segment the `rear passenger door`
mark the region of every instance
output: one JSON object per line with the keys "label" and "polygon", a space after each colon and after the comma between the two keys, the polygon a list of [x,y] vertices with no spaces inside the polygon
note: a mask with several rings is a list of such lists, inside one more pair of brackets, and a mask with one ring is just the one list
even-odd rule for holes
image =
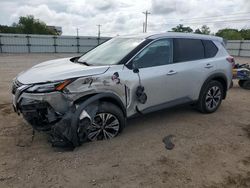
{"label": "rear passenger door", "polygon": [[211,57],[215,56],[217,52],[216,46],[214,45],[212,41],[196,39],[182,38],[173,38],[174,53],[173,57],[174,67],[175,72],[179,73],[178,79],[182,80],[176,80],[176,83],[182,83],[175,87],[179,87],[177,91],[181,97],[190,100],[197,100],[199,96],[200,89],[203,84],[205,79],[216,69],[216,64]]}

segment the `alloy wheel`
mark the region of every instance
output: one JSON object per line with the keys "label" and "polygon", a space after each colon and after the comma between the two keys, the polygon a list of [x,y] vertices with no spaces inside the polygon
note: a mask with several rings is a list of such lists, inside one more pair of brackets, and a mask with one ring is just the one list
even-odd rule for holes
{"label": "alloy wheel", "polygon": [[222,95],[221,90],[218,86],[214,86],[210,88],[207,93],[205,102],[206,104],[207,109],[209,110],[213,110],[218,107],[218,106],[220,103]]}
{"label": "alloy wheel", "polygon": [[119,121],[117,118],[117,117],[110,113],[98,113],[94,118],[91,126],[87,128],[88,139],[92,141],[97,140],[105,140],[110,139],[114,137],[119,133],[120,125]]}

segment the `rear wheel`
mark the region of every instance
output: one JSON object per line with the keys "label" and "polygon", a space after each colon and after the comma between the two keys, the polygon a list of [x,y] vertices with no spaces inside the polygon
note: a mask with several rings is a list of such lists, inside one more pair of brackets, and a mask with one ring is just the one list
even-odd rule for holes
{"label": "rear wheel", "polygon": [[[105,140],[113,138],[117,136],[123,129],[125,125],[125,118],[123,113],[121,109],[117,106],[111,103],[107,102],[102,102],[99,106],[97,111],[95,115],[92,119],[92,124],[88,124],[87,128],[86,125],[86,120],[84,119],[79,121],[78,135],[80,140],[85,140],[85,138],[80,138],[83,136],[88,138],[86,139],[91,141],[100,140]],[[80,131],[84,131],[84,133],[82,132]]]}
{"label": "rear wheel", "polygon": [[221,83],[215,80],[212,80],[202,89],[198,103],[198,109],[203,113],[212,113],[216,111],[219,107],[222,101],[223,95],[225,91],[224,92],[223,87]]}
{"label": "rear wheel", "polygon": [[239,80],[238,83],[240,87],[242,87],[244,82],[246,81],[244,80]]}
{"label": "rear wheel", "polygon": [[242,88],[249,90],[250,90],[250,80],[245,80],[242,85]]}

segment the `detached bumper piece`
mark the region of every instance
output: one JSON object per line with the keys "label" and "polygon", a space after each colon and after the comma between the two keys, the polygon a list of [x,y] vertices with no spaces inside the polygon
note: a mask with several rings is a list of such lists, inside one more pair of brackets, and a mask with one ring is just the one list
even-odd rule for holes
{"label": "detached bumper piece", "polygon": [[[87,134],[88,136],[88,129],[91,125],[92,123],[92,119],[95,115],[97,112],[98,108],[98,104],[94,103],[90,104],[91,100],[89,100],[80,105],[76,108],[75,106],[72,106],[70,110],[65,114],[61,120],[54,125],[53,124],[50,134],[50,136],[49,143],[50,141],[53,147],[58,147],[63,148],[68,150],[72,150],[76,147],[87,141],[88,139]],[[79,121],[81,121],[80,125]]]}
{"label": "detached bumper piece", "polygon": [[47,102],[30,99],[23,98],[20,102],[19,104],[19,108],[25,120],[33,126],[33,128],[39,131],[48,131],[50,130],[52,125],[53,125],[61,119],[61,115],[56,112],[55,111]]}

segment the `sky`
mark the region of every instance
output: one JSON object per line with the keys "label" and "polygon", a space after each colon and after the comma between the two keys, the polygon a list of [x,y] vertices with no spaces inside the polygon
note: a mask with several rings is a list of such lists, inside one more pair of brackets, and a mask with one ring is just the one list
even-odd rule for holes
{"label": "sky", "polygon": [[[145,16],[142,12],[147,10],[151,13],[148,17],[148,32],[164,32],[169,30],[179,24],[189,25],[193,29],[198,28],[205,24],[211,28],[212,32],[216,32],[220,28],[250,28],[250,0],[0,0],[0,25],[10,25],[14,22],[18,22],[19,16],[33,15],[37,18],[49,25],[61,26],[63,31],[63,35],[76,35],[77,27],[79,31],[79,35],[88,36],[93,36],[97,35],[97,25],[101,23],[101,36],[113,36],[127,34],[133,34],[142,33]],[[229,21],[231,20],[238,20],[236,21]]]}

